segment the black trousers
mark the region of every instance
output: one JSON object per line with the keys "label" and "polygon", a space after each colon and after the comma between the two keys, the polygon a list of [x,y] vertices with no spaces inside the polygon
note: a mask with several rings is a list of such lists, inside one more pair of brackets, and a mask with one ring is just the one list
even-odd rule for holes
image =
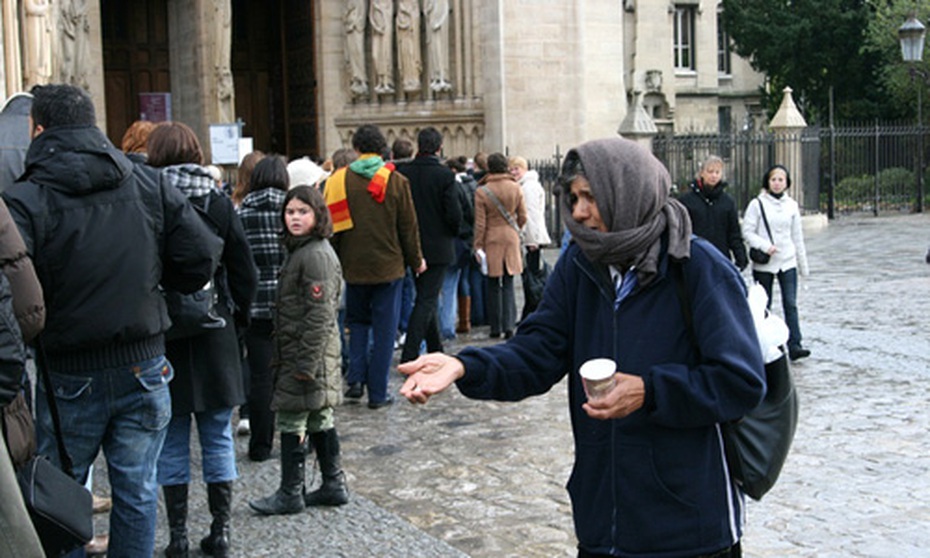
{"label": "black trousers", "polygon": [[413,309],[411,313],[407,329],[407,335],[399,362],[405,362],[416,359],[419,355],[421,342],[425,339],[428,352],[442,352],[442,347],[438,315],[438,300],[444,279],[447,265],[431,265],[426,271],[415,278],[416,294]]}
{"label": "black trousers", "polygon": [[274,387],[274,376],[271,366],[273,347],[272,336],[273,324],[272,320],[262,319],[254,319],[251,323],[246,334],[246,343],[248,354],[248,366],[250,377],[250,383],[248,397],[250,428],[249,455],[252,460],[266,459],[271,453],[274,437],[275,423],[275,414],[270,408]]}

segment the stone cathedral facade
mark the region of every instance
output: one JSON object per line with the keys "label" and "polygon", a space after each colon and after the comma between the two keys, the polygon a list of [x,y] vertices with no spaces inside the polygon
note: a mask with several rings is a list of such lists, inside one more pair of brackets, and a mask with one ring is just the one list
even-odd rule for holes
{"label": "stone cathedral facade", "polygon": [[350,142],[353,129],[366,122],[378,123],[389,138],[412,137],[424,126],[435,126],[444,133],[447,156],[501,150],[541,159],[588,139],[616,134],[631,123],[628,114],[646,115],[658,132],[704,133],[763,125],[759,96],[764,79],[727,48],[728,38],[719,24],[719,3],[709,0],[135,0],[0,0],[3,60],[0,93],[6,97],[40,82],[67,81],[88,88],[97,103],[100,125],[116,143],[127,126],[140,117],[144,93],[169,93],[172,118],[191,124],[209,149],[209,125],[232,122],[263,151],[322,158]]}

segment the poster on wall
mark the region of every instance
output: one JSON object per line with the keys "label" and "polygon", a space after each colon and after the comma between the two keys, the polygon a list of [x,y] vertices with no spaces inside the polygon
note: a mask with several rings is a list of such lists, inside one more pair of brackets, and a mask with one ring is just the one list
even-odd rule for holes
{"label": "poster on wall", "polygon": [[235,165],[239,163],[240,159],[239,153],[240,137],[240,129],[238,124],[235,123],[231,124],[210,124],[210,133],[211,163],[215,165],[222,165],[226,164]]}
{"label": "poster on wall", "polygon": [[161,122],[172,120],[171,107],[171,93],[139,93],[140,119],[156,123]]}

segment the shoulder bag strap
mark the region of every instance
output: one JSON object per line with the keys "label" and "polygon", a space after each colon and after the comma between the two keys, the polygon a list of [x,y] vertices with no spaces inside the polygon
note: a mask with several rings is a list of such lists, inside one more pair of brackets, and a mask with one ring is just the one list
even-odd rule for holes
{"label": "shoulder bag strap", "polygon": [[73,478],[73,463],[66,448],[61,430],[60,417],[56,399],[54,395],[54,389],[46,366],[47,360],[45,354],[45,350],[40,336],[36,340],[36,361],[38,372],[42,379],[45,391],[49,409],[53,424],[57,443],[61,470]]}
{"label": "shoulder bag strap", "polygon": [[768,234],[771,243],[774,244],[774,242],[770,228],[765,213],[763,204],[760,198],[756,198],[760,209],[762,219]]}
{"label": "shoulder bag strap", "polygon": [[504,207],[497,196],[484,184],[481,188],[501,213],[512,228],[516,230],[519,235],[520,229],[513,217]]}

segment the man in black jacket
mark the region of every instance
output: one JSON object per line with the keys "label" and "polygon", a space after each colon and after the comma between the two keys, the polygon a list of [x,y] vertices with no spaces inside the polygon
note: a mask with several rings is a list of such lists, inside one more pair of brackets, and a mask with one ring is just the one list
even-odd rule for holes
{"label": "man in black jacket", "polygon": [[433,127],[426,127],[417,134],[418,152],[413,161],[399,165],[396,170],[408,178],[417,215],[421,246],[428,270],[416,277],[416,297],[400,359],[402,363],[419,357],[421,341],[425,339],[428,352],[442,352],[438,315],[438,299],[447,267],[455,260],[454,241],[461,227],[462,215],[454,174],[439,158],[442,146],[442,134]]}
{"label": "man in black jacket", "polygon": [[[31,144],[26,156],[24,175],[2,194],[24,239],[46,297],[47,316],[45,330],[39,335],[40,363],[51,375],[67,451],[73,460],[75,476],[82,481],[101,448],[106,456],[114,504],[111,513],[108,557],[152,556],[157,506],[155,467],[172,411],[168,386],[174,371],[166,359],[164,334],[170,323],[159,284],[184,292],[195,292],[211,278],[214,269],[212,236],[181,193],[158,180],[157,175],[130,162],[97,127],[93,102],[84,91],[68,84],[34,87],[31,114]],[[49,410],[40,385],[36,405],[39,452],[59,461]]]}

